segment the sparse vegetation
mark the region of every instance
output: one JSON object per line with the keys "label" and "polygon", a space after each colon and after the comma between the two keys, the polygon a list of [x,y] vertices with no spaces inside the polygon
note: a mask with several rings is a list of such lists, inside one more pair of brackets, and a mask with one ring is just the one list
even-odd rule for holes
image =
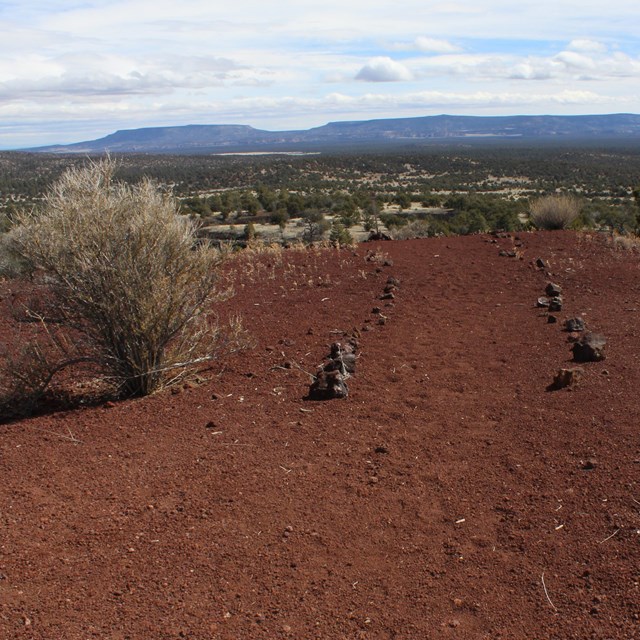
{"label": "sparse vegetation", "polygon": [[[329,150],[314,156],[123,156],[119,161],[116,178],[137,185],[148,175],[180,199],[182,211],[196,218],[209,239],[246,243],[242,235],[246,225],[253,222],[259,235],[267,240],[289,243],[301,237],[304,230],[304,216],[319,210],[329,222],[339,220],[358,241],[370,231],[388,233],[385,221],[397,232],[402,224],[430,217],[437,218],[441,232],[453,234],[490,230],[516,231],[527,225],[528,203],[552,193],[579,193],[586,212],[572,226],[636,232],[639,218],[637,177],[640,170],[640,154],[636,148],[612,142],[603,147],[591,145],[551,145],[524,143],[479,143],[447,146],[433,145],[399,147],[391,150],[357,149],[345,154]],[[40,202],[48,187],[68,168],[81,165],[82,159],[76,156],[55,156],[0,152],[0,214],[23,209]]]}
{"label": "sparse vegetation", "polygon": [[9,239],[11,252],[28,264],[41,309],[25,311],[42,327],[33,345],[7,362],[3,373],[5,403],[22,388],[32,394],[42,394],[55,375],[71,366],[85,366],[120,395],[147,395],[181,378],[196,365],[214,358],[220,347],[221,329],[209,319],[210,304],[223,296],[217,285],[222,253],[197,242],[194,223],[178,213],[175,201],[148,179],[132,186],[114,180],[115,163],[108,159],[82,167],[69,169],[52,188],[37,211],[20,215]]}

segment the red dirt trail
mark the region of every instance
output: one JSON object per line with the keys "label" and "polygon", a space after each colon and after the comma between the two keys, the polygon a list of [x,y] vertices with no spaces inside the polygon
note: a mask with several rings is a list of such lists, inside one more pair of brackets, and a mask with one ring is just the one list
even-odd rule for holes
{"label": "red dirt trail", "polygon": [[[229,357],[196,384],[148,398],[41,416],[0,426],[0,637],[46,640],[308,639],[553,638],[640,639],[640,259],[637,253],[615,249],[602,238],[557,232],[504,237],[477,236],[366,244],[355,251],[297,252],[281,261],[267,255],[259,267],[245,265],[236,278],[236,295],[226,306],[242,314],[255,348]],[[330,343],[355,328],[361,333],[357,368],[348,399],[318,402],[304,400],[312,373],[328,352]],[[577,387],[547,391],[558,369],[574,366],[562,320],[578,315],[608,340],[606,361],[581,365],[585,373]],[[554,325],[535,304],[550,279],[562,286],[565,306]],[[401,281],[392,303],[379,299],[389,275]],[[548,261],[550,276],[532,264],[538,256]],[[517,244],[518,257],[500,257]],[[378,325],[377,305],[388,321]]]}

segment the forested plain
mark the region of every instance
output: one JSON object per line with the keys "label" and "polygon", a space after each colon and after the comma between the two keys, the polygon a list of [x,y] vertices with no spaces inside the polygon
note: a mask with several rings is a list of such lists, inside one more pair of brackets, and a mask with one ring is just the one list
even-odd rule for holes
{"label": "forested plain", "polygon": [[[579,227],[603,228],[625,233],[637,230],[638,188],[640,181],[640,146],[630,143],[500,143],[496,141],[487,143],[336,150],[289,154],[231,154],[186,156],[129,154],[118,156],[118,178],[134,183],[148,176],[177,197],[185,214],[201,219],[204,227],[238,227],[230,236],[253,234],[253,223],[283,228],[293,220],[306,220],[309,228],[325,217],[345,230],[360,224],[367,232],[383,228],[394,232],[419,219],[430,235],[477,232],[498,229],[513,230],[525,225],[529,202],[548,193],[572,193],[582,201],[582,214],[574,224]],[[90,161],[86,156],[0,152],[0,203],[3,227],[7,228],[15,210],[37,204],[50,185],[69,167]]]}

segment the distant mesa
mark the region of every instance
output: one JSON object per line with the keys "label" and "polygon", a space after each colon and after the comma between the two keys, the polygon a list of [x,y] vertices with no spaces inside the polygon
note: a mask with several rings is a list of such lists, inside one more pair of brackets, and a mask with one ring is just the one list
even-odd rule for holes
{"label": "distant mesa", "polygon": [[494,139],[503,140],[551,140],[560,141],[604,139],[640,140],[640,114],[613,114],[608,115],[555,116],[510,116],[488,117],[447,115],[362,121],[332,122],[320,127],[302,130],[276,132],[257,129],[247,125],[194,125],[121,130],[100,139],[67,145],[57,145],[28,149],[26,151],[62,154],[141,153],[197,154],[202,153],[309,151],[332,147],[363,145],[420,144]]}

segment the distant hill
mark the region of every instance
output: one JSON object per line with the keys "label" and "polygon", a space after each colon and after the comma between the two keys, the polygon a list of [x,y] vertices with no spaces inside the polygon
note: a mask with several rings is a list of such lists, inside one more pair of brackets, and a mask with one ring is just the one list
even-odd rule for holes
{"label": "distant hill", "polygon": [[406,142],[493,139],[567,140],[574,139],[632,139],[640,141],[640,114],[612,114],[607,115],[559,116],[510,116],[498,117],[452,116],[447,115],[362,121],[334,122],[307,130],[273,132],[244,125],[194,125],[121,130],[100,139],[67,145],[56,145],[36,148],[29,151],[53,153],[166,153],[183,154],[252,151],[276,151],[360,144],[386,144]]}

